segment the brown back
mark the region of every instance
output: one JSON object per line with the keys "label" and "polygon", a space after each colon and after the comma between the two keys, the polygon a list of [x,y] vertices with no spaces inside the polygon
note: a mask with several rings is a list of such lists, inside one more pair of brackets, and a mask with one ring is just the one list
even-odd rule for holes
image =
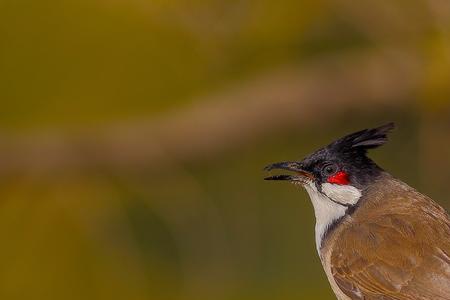
{"label": "brown back", "polygon": [[331,273],[339,289],[351,299],[415,299],[419,300],[432,299],[441,300],[450,299],[450,219],[445,210],[429,198],[419,193],[405,184],[386,174],[373,185],[361,201],[354,214],[347,218],[339,228],[330,235],[324,246],[324,252],[328,251]]}

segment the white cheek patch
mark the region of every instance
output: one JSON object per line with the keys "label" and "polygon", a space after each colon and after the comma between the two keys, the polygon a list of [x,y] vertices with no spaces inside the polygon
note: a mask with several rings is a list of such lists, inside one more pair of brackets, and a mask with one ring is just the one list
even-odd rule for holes
{"label": "white cheek patch", "polygon": [[353,205],[357,203],[361,196],[361,191],[355,187],[348,185],[343,185],[327,183],[323,183],[322,186],[322,192],[334,201],[341,203],[345,205]]}
{"label": "white cheek patch", "polygon": [[354,187],[349,185],[342,185],[327,183],[322,184],[322,192],[319,192],[313,182],[308,182],[304,186],[310,197],[313,205],[316,219],[315,233],[317,250],[320,256],[320,249],[324,235],[333,222],[344,216],[348,208],[347,206],[353,205],[357,203],[361,196],[361,191]]}
{"label": "white cheek patch", "polygon": [[322,242],[323,237],[325,233],[331,224],[336,220],[337,220],[346,214],[347,207],[336,203],[332,201],[323,194],[319,192],[313,182],[310,182],[304,186],[310,197],[313,205],[316,219],[315,234],[316,244],[317,250],[320,256],[320,249]]}

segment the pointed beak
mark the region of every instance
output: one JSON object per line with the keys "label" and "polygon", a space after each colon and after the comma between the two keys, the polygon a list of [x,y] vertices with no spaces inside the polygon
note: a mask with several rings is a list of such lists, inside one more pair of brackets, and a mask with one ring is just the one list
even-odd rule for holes
{"label": "pointed beak", "polygon": [[279,162],[281,163],[276,163],[269,165],[264,168],[265,171],[278,170],[287,170],[295,173],[291,175],[278,175],[270,176],[263,179],[265,180],[279,180],[298,181],[303,183],[307,181],[314,180],[313,174],[304,170],[301,163],[297,162]]}

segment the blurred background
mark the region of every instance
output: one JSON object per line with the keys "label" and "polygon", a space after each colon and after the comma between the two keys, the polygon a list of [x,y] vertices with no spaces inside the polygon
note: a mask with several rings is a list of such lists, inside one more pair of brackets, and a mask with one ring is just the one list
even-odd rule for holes
{"label": "blurred background", "polygon": [[450,209],[450,2],[444,0],[372,1],[328,0],[279,1],[261,0],[148,1],[142,0],[0,0],[0,288],[1,299],[102,299],[221,300],[254,299],[334,299],[314,248],[314,216],[307,194],[292,185],[264,182],[262,169],[267,163],[301,158],[335,138],[352,131],[393,121],[399,125],[388,144],[370,155],[386,169]]}

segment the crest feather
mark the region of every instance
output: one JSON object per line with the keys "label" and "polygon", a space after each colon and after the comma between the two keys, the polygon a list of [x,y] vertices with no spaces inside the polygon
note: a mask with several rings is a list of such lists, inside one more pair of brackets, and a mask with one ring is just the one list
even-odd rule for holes
{"label": "crest feather", "polygon": [[386,124],[379,127],[370,129],[366,129],[350,134],[334,142],[331,146],[338,148],[342,151],[360,151],[365,152],[369,149],[376,148],[386,143],[388,140],[387,134],[395,128],[395,124],[392,122]]}

